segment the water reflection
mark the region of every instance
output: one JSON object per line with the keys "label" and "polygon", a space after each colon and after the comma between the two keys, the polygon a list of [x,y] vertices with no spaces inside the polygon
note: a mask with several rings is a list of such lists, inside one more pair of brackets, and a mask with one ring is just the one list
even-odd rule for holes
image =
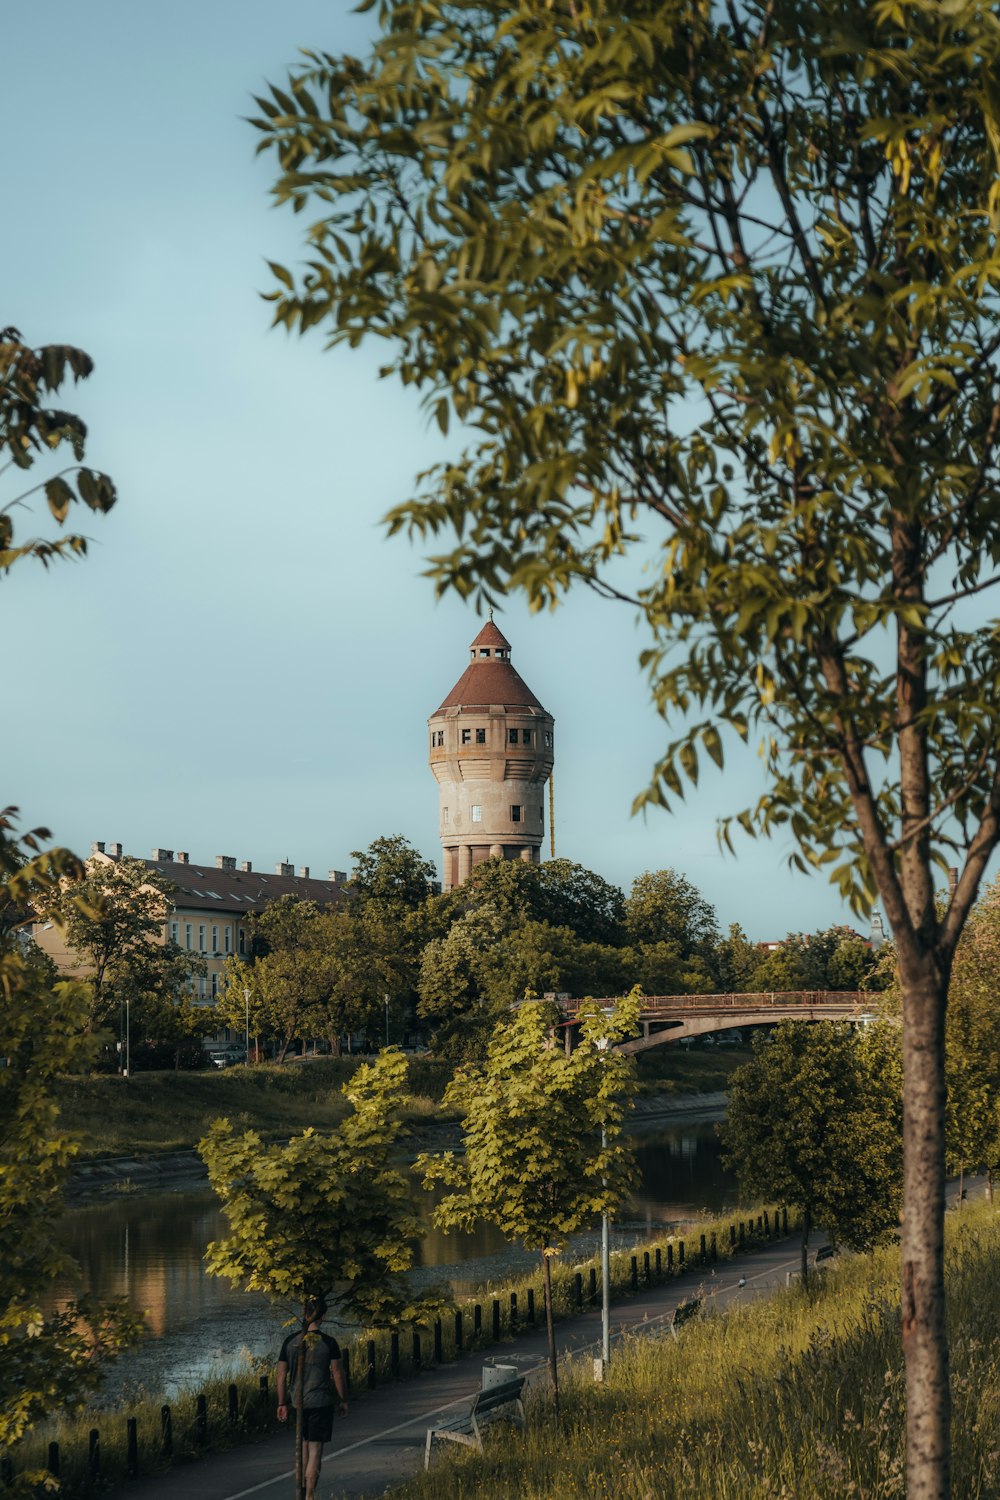
{"label": "water reflection", "polygon": [[[227,1233],[213,1193],[207,1190],[111,1197],[68,1214],[64,1223],[66,1239],[81,1268],[83,1289],[101,1296],[124,1296],[133,1308],[145,1312],[151,1330],[141,1349],[120,1359],[105,1398],[116,1401],[133,1385],[165,1390],[172,1395],[216,1369],[229,1368],[253,1356],[273,1357],[281,1338],[282,1315],[262,1295],[244,1293],[205,1273],[202,1255],[208,1242]],[[705,1210],[716,1212],[736,1204],[735,1184],[722,1167],[714,1125],[706,1123],[643,1132],[636,1140],[641,1185],[621,1214],[615,1236],[627,1242]],[[471,1290],[474,1285],[501,1282],[532,1262],[494,1230],[484,1227],[471,1234],[445,1235],[428,1223],[428,1233],[418,1246],[414,1279],[419,1285],[446,1280],[457,1290]],[[597,1231],[577,1236],[571,1249],[575,1257],[593,1253]]]}

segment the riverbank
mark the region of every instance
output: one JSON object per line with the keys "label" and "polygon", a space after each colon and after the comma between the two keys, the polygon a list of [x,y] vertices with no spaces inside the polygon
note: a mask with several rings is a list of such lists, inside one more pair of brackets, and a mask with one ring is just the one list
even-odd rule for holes
{"label": "riverbank", "polygon": [[[207,1170],[193,1146],[189,1148],[154,1151],[134,1150],[126,1154],[77,1158],[70,1169],[65,1196],[69,1206],[77,1206],[110,1195],[191,1190],[207,1183]],[[686,1094],[643,1094],[637,1097],[629,1124],[632,1130],[674,1120],[693,1123],[724,1118],[726,1095],[721,1092]],[[411,1112],[407,1155],[411,1158],[426,1150],[461,1149],[461,1134],[457,1120],[429,1109]],[[245,1128],[260,1128],[248,1119]]]}
{"label": "riverbank", "polygon": [[[319,1057],[278,1064],[246,1065],[202,1072],[164,1071],[138,1073],[128,1079],[115,1075],[72,1076],[60,1079],[56,1093],[63,1125],[78,1137],[83,1159],[192,1151],[215,1119],[225,1116],[238,1125],[257,1130],[264,1140],[281,1140],[309,1125],[330,1130],[343,1119],[348,1107],[341,1089],[363,1059]],[[658,1099],[718,1093],[726,1089],[731,1071],[749,1056],[748,1048],[685,1049],[663,1046],[639,1057],[640,1100],[654,1096]],[[450,1062],[421,1057],[410,1059],[404,1112],[411,1126],[456,1119],[440,1102],[454,1070]]]}
{"label": "riverbank", "polygon": [[[56,1463],[67,1500],[85,1500],[132,1474],[148,1480],[147,1494],[187,1500],[221,1500],[287,1480],[288,1436],[260,1439],[276,1429],[273,1386],[262,1393],[258,1376],[274,1368],[271,1359],[247,1371],[186,1388],[174,1395],[166,1420],[155,1387],[131,1390],[113,1404],[54,1424],[30,1438],[16,1456],[18,1473]],[[354,1397],[360,1398],[348,1424],[338,1424],[324,1477],[324,1492],[358,1494],[376,1484],[379,1491],[416,1470],[429,1416],[457,1400],[466,1402],[479,1384],[483,1359],[533,1369],[544,1360],[545,1339],[540,1272],[536,1262],[530,1272],[458,1300],[441,1325],[403,1331],[396,1349],[388,1333],[350,1335],[341,1339],[350,1356]],[[770,1213],[750,1211],[750,1219],[712,1218],[612,1254],[612,1318],[617,1337],[652,1330],[685,1295],[742,1295],[747,1287],[775,1284],[797,1260],[796,1238],[784,1239],[783,1217],[772,1208]],[[595,1260],[559,1261],[552,1272],[553,1293],[561,1351],[589,1349],[600,1325],[598,1268]],[[184,1469],[155,1477],[171,1461]],[[251,1442],[251,1450],[210,1453]]]}

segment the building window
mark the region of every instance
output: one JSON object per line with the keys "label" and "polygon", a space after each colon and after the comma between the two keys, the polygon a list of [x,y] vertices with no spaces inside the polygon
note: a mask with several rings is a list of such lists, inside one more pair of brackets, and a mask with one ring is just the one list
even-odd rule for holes
{"label": "building window", "polygon": [[466,745],[471,743],[471,729],[463,729],[461,732],[461,744]]}
{"label": "building window", "polygon": [[544,731],[544,742],[545,748],[552,748],[553,742],[553,735],[551,731]]}
{"label": "building window", "polygon": [[523,729],[521,732],[521,740],[523,745],[531,746],[533,740],[532,731],[528,729]]}
{"label": "building window", "polygon": [[203,999],[206,998],[207,990],[207,982],[206,977],[203,975],[199,977],[198,984],[198,989],[199,997]]}
{"label": "building window", "polygon": [[518,729],[510,729],[508,733],[509,744],[516,745],[518,742]]}
{"label": "building window", "polygon": [[520,823],[522,820],[522,805],[511,805],[510,812],[512,823]]}
{"label": "building window", "polygon": [[179,941],[179,923],[175,921],[171,921],[170,926],[170,941],[178,945]]}
{"label": "building window", "polygon": [[434,731],[431,736],[431,744],[432,748],[439,747],[443,747],[444,743],[444,731]]}
{"label": "building window", "polygon": [[198,932],[199,936],[198,943],[198,951],[204,953],[206,950],[206,924],[199,924]]}
{"label": "building window", "polygon": [[471,809],[471,818],[473,823],[480,823],[482,820],[482,809],[480,805],[473,805]]}
{"label": "building window", "polygon": [[212,929],[212,949],[213,953],[218,953],[219,949],[219,929],[218,925],[213,924]]}
{"label": "building window", "polygon": [[227,954],[231,953],[232,949],[231,939],[232,931],[231,927],[227,924],[224,929],[224,947]]}
{"label": "building window", "polygon": [[245,931],[241,926],[238,930],[238,950],[240,955],[245,954]]}
{"label": "building window", "polygon": [[449,811],[448,807],[442,807],[442,823],[446,825],[449,823]]}
{"label": "building window", "polygon": [[476,743],[481,745],[486,743],[486,731],[483,727],[475,730]]}
{"label": "building window", "polygon": [[193,928],[191,923],[185,923],[185,946],[188,951],[192,948],[192,938]]}
{"label": "building window", "polygon": [[479,648],[479,654],[480,658],[488,658],[490,655],[490,650],[487,648]]}
{"label": "building window", "polygon": [[213,999],[216,998],[219,992],[219,988],[218,981],[219,977],[217,973],[213,973],[211,976],[211,995]]}

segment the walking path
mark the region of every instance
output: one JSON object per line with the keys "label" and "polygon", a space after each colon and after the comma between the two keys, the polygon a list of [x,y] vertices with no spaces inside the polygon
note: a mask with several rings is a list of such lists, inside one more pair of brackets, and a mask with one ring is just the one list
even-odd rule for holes
{"label": "walking path", "polygon": [[[326,1448],[320,1487],[321,1500],[380,1495],[416,1472],[422,1463],[426,1429],[443,1413],[469,1402],[480,1388],[483,1363],[514,1364],[532,1381],[545,1379],[546,1343],[544,1325],[500,1346],[493,1345],[488,1358],[480,1351],[391,1385],[380,1386],[352,1403],[349,1417],[336,1423],[333,1440]],[[754,1297],[785,1284],[788,1271],[799,1268],[801,1236],[797,1234],[658,1285],[651,1285],[611,1307],[612,1337],[660,1332],[678,1303],[701,1291],[715,1307]],[[255,1444],[221,1453],[143,1481],[141,1500],[288,1500],[293,1488],[293,1434],[291,1430]],[[560,1354],[600,1353],[601,1316],[599,1307],[557,1324],[557,1342]]]}

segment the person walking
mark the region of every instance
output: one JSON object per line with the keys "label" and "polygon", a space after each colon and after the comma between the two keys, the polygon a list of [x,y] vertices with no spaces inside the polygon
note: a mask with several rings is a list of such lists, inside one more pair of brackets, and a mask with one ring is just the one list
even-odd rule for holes
{"label": "person walking", "polygon": [[[320,1331],[328,1305],[321,1295],[305,1300],[303,1329],[286,1337],[282,1345],[277,1366],[277,1415],[280,1422],[288,1420],[289,1390],[301,1421],[301,1458],[297,1452],[297,1471],[304,1479],[305,1500],[315,1500],[324,1445],[332,1436],[335,1388],[341,1412],[346,1417],[349,1409],[340,1346],[335,1338]],[[298,1490],[301,1496],[302,1481],[300,1477]]]}

